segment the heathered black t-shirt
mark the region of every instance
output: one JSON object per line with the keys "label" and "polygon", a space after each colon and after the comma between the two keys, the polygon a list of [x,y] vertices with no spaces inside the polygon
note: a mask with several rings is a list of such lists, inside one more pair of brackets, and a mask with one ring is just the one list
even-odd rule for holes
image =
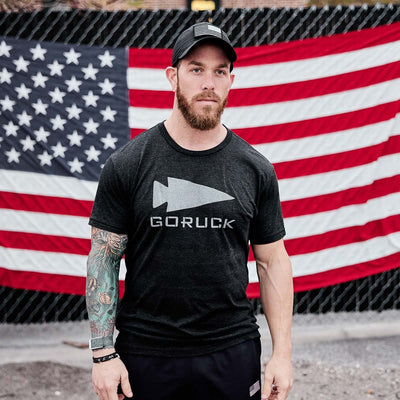
{"label": "heathered black t-shirt", "polygon": [[167,356],[183,356],[198,355],[219,350],[259,336],[258,328],[246,291],[248,280],[247,260],[250,242],[254,244],[267,244],[281,239],[285,234],[279,198],[278,186],[273,167],[266,158],[230,130],[222,143],[211,149],[203,151],[192,151],[181,148],[170,136],[162,122],[132,140],[109,158],[103,169],[89,223],[94,226],[111,232],[128,235],[128,243],[125,254],[126,267],[125,292],[118,309],[116,326],[119,331],[116,347],[120,352]]}

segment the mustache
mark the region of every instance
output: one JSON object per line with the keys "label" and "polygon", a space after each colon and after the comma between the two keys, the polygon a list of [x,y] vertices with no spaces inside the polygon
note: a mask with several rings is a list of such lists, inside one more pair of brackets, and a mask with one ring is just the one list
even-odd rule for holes
{"label": "mustache", "polygon": [[221,98],[216,94],[213,92],[204,92],[194,96],[194,97],[191,99],[196,101],[199,100],[213,100],[219,102],[221,102]]}

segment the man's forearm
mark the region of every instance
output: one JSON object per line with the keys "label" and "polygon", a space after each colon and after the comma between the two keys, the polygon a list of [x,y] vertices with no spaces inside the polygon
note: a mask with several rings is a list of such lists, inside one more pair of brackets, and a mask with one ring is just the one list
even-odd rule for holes
{"label": "man's forearm", "polygon": [[263,309],[267,319],[271,335],[273,347],[273,353],[279,356],[290,357],[291,353],[291,326],[293,307],[293,294],[292,277],[290,271],[290,264],[284,264],[272,266],[266,270],[263,269],[260,274],[260,292]]}
{"label": "man's forearm", "polygon": [[121,235],[109,232],[96,228],[92,228],[92,246],[88,257],[87,268],[86,300],[92,338],[113,336],[119,292],[118,283],[120,261],[126,248],[127,240],[127,235]]}
{"label": "man's forearm", "polygon": [[260,286],[260,293],[263,309],[268,322],[272,340],[274,354],[281,355],[290,356],[291,352],[291,327],[293,307],[293,290],[292,269],[290,260],[283,245],[283,241],[280,241],[270,246],[270,251],[266,252],[264,246],[256,246],[255,250]]}

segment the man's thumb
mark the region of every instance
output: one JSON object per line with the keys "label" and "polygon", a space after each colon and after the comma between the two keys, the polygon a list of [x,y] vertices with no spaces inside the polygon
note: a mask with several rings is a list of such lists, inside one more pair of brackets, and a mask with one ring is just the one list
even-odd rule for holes
{"label": "man's thumb", "polygon": [[133,397],[132,389],[131,388],[128,375],[127,374],[123,374],[125,375],[121,376],[121,387],[122,391],[126,397],[130,398]]}
{"label": "man's thumb", "polygon": [[273,376],[271,376],[267,374],[265,374],[264,378],[264,382],[261,395],[262,400],[267,400],[271,393],[271,389],[273,381]]}

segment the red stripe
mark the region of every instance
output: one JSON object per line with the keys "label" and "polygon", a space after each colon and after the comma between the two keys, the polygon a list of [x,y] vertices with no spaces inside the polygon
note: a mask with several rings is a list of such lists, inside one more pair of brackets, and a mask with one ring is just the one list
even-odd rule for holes
{"label": "red stripe", "polygon": [[[306,59],[347,52],[357,50],[368,47],[389,43],[400,39],[400,23],[397,22],[389,25],[352,32],[313,39],[308,39],[274,44],[241,48],[237,48],[238,60],[235,64],[235,67],[249,66],[259,64],[268,64]],[[172,49],[145,49],[129,48],[129,67],[146,68],[165,68],[171,64],[172,53]]]}
{"label": "red stripe", "polygon": [[391,137],[385,142],[354,150],[339,153],[307,158],[306,159],[275,163],[274,168],[279,179],[286,179],[322,173],[365,165],[374,162],[383,156],[400,153],[400,135]]}
{"label": "red stripe", "polygon": [[[17,289],[21,289],[70,294],[79,295],[85,295],[85,285],[86,279],[83,277],[22,271],[13,271],[0,267],[0,285]],[[365,263],[305,276],[294,278],[294,291],[297,292],[319,288],[369,276],[385,271],[397,268],[400,264],[400,255],[397,253],[392,255]],[[256,282],[248,284],[247,293],[249,298],[259,298],[259,284]],[[121,298],[124,292],[124,282],[119,280],[119,293]]]}
{"label": "red stripe", "polygon": [[[306,98],[321,96],[338,92],[356,89],[395,79],[400,77],[400,61],[388,64],[363,70],[330,77],[311,80],[304,82],[296,82],[272,86],[236,89],[232,89],[229,94],[227,107],[233,107],[248,106],[298,100]],[[173,107],[174,93],[171,91],[160,91],[131,89],[129,92],[129,99],[130,105],[135,107],[168,109]]]}
{"label": "red stripe", "polygon": [[66,198],[35,195],[0,191],[0,208],[38,212],[76,216],[89,217],[92,209],[93,201],[77,200]]}
{"label": "red stripe", "polygon": [[[395,101],[356,111],[324,117],[312,119],[259,127],[235,129],[235,133],[252,145],[282,141],[307,137],[357,128],[364,126],[389,120],[395,117],[400,110],[400,100]],[[144,131],[145,129],[131,127],[131,139]]]}
{"label": "red stripe", "polygon": [[301,199],[282,201],[282,210],[284,218],[294,217],[328,211],[351,205],[362,204],[371,199],[385,196],[393,193],[400,192],[400,174],[395,176],[377,180],[370,184],[360,187],[352,188],[333,193]]}
{"label": "red stripe", "polygon": [[[39,291],[70,294],[77,295],[85,295],[86,278],[74,276],[24,271],[15,271],[0,267],[0,285],[17,289],[22,289]],[[119,294],[121,298],[124,291],[124,282],[119,280]]]}
{"label": "red stripe", "polygon": [[[395,253],[395,254],[368,262],[331,270],[319,273],[294,278],[294,291],[297,292],[315,289],[359,279],[382,272],[398,268],[400,264],[400,253]],[[248,285],[247,294],[249,298],[257,298],[260,296],[259,283],[255,282]]]}
{"label": "red stripe", "polygon": [[354,226],[335,230],[321,234],[311,236],[285,240],[285,244],[287,251],[290,256],[310,253],[326,249],[358,242],[362,242],[373,238],[387,235],[400,231],[400,215],[395,215],[383,219],[369,222],[362,226]]}
{"label": "red stripe", "polygon": [[81,255],[88,255],[91,245],[90,239],[83,239],[60,236],[55,236],[22,232],[0,231],[0,246],[11,248],[31,250],[42,251],[67,253]]}
{"label": "red stripe", "polygon": [[367,125],[385,121],[394,118],[400,110],[400,100],[396,101],[379,105],[380,106],[371,107],[356,111],[324,117],[274,125],[251,128],[235,129],[235,133],[252,145],[307,137],[361,127]]}

